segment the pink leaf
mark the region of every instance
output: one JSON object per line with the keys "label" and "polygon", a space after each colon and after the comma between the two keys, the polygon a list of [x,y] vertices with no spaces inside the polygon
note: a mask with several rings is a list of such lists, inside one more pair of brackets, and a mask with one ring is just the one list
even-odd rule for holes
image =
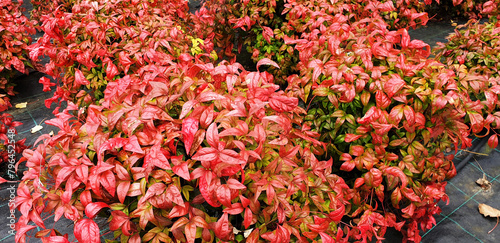
{"label": "pink leaf", "polygon": [[270,28],[266,26],[262,26],[263,30],[262,34],[265,40],[269,43],[271,43],[270,37],[271,38],[275,37],[274,36],[273,30]]}
{"label": "pink leaf", "polygon": [[232,179],[228,179],[226,183],[227,183],[228,188],[238,190],[242,190],[248,188],[237,180],[235,179],[230,178]]}
{"label": "pink leaf", "polygon": [[218,150],[214,148],[201,148],[201,149],[197,151],[197,152],[192,158],[193,160],[206,161],[210,161],[214,160],[218,158]]}
{"label": "pink leaf", "polygon": [[82,70],[76,69],[75,70],[75,80],[76,84],[83,85],[88,85],[90,84],[88,80],[86,79],[81,71]]}
{"label": "pink leaf", "polygon": [[210,146],[217,149],[219,145],[219,135],[217,125],[214,123],[212,123],[208,128],[206,134],[207,141]]}
{"label": "pink leaf", "polygon": [[81,219],[75,224],[74,229],[74,234],[76,239],[81,243],[91,243],[100,242],[100,234],[98,225],[91,219]]}
{"label": "pink leaf", "polygon": [[97,213],[103,208],[107,208],[111,207],[107,204],[103,202],[97,202],[93,203],[89,203],[85,208],[85,213],[90,219],[94,218]]}
{"label": "pink leaf", "polygon": [[279,65],[275,62],[267,58],[262,58],[264,59],[259,60],[257,64],[257,68],[258,70],[261,65],[270,65],[275,67],[279,69],[280,68]]}
{"label": "pink leaf", "polygon": [[46,77],[42,77],[41,79],[40,77],[39,83],[43,84],[43,91],[46,92],[50,91],[52,86],[55,86],[56,84],[50,82],[51,80]]}
{"label": "pink leaf", "polygon": [[280,96],[276,95],[277,96],[272,96],[269,101],[269,104],[272,109],[278,112],[290,112],[296,108],[298,104],[298,99],[295,97]]}
{"label": "pink leaf", "polygon": [[178,165],[177,165],[172,168],[173,172],[177,175],[188,181],[190,181],[191,180],[189,171],[188,167],[188,163],[187,161],[182,163]]}
{"label": "pink leaf", "polygon": [[183,140],[187,155],[189,153],[194,140],[194,136],[195,134],[198,130],[199,126],[199,122],[197,119],[193,118],[189,117],[191,118],[184,119],[182,123],[182,130]]}
{"label": "pink leaf", "polygon": [[355,141],[363,136],[364,135],[359,135],[351,134],[347,133],[349,134],[346,134],[345,138],[345,142],[349,143]]}
{"label": "pink leaf", "polygon": [[384,85],[384,90],[390,99],[391,98],[405,85],[405,81],[398,75],[393,75]]}

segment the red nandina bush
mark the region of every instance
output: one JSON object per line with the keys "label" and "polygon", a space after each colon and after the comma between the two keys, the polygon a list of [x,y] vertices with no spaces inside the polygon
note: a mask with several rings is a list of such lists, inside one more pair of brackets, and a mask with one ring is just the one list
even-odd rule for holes
{"label": "red nandina bush", "polygon": [[438,3],[437,8],[451,16],[455,15],[461,17],[465,17],[469,19],[478,19],[497,16],[499,13],[499,8],[500,0],[445,0]]}
{"label": "red nandina bush", "polygon": [[[60,127],[60,132],[52,137],[45,135],[37,147],[24,153],[28,167],[33,168],[26,173],[18,190],[19,200],[18,208],[23,215],[16,226],[17,231],[16,240],[22,242],[26,233],[35,228],[27,222],[33,222],[44,230],[37,234],[46,241],[67,241],[39,220],[43,212],[54,213],[56,221],[63,216],[75,221],[75,237],[82,242],[95,242],[97,236],[92,235],[87,238],[77,232],[95,232],[97,225],[91,220],[101,208],[111,207],[110,228],[123,241],[132,242],[160,240],[166,242],[177,240],[193,242],[196,237],[211,243],[214,239],[227,240],[241,239],[243,231],[251,231],[246,240],[252,242],[262,239],[274,242],[288,242],[292,234],[296,239],[342,237],[342,231],[337,229],[344,212],[344,194],[349,190],[341,178],[331,173],[331,161],[318,161],[311,151],[311,144],[321,144],[314,139],[317,135],[299,124],[304,110],[298,106],[297,99],[289,96],[272,83],[272,76],[266,73],[247,72],[237,64],[230,65],[192,64],[187,63],[169,66],[144,66],[133,76],[126,76],[108,85],[105,90],[105,102],[101,105],[91,105],[86,112],[73,117],[67,111],[79,108],[71,104],[66,111],[46,123]],[[258,65],[275,63],[263,60]]]}
{"label": "red nandina bush", "polygon": [[28,67],[33,67],[28,57],[27,47],[31,42],[30,34],[34,34],[35,30],[31,22],[22,14],[21,9],[22,0],[17,2],[13,2],[10,0],[5,0],[0,3],[0,90],[3,92],[0,95],[0,111],[6,110],[11,106],[10,101],[7,95],[14,96],[14,85],[11,80],[17,72],[28,73]]}
{"label": "red nandina bush", "polygon": [[473,134],[477,136],[485,136],[491,134],[488,143],[491,148],[497,147],[498,143],[498,136],[497,132],[500,127],[500,103],[498,99],[500,92],[499,58],[500,52],[500,22],[493,18],[485,24],[475,21],[470,21],[465,25],[457,27],[454,34],[450,35],[447,43],[438,43],[438,47],[433,50],[436,54],[436,59],[440,60],[454,70],[458,79],[457,85],[463,90],[467,90],[471,99],[467,113],[468,117],[467,121]]}
{"label": "red nandina bush", "polygon": [[[45,33],[37,42],[30,46],[30,56],[34,61],[43,56],[50,56],[50,61],[42,71],[56,78],[59,82],[53,97],[45,101],[48,108],[52,102],[69,100],[81,107],[100,102],[103,97],[103,92],[107,84],[125,75],[135,73],[140,67],[155,63],[162,64],[188,60],[186,54],[206,46],[189,39],[184,32],[186,28],[185,23],[179,19],[186,18],[187,3],[183,1],[139,1],[135,0],[121,1],[78,1],[74,0],[69,12],[63,12],[64,8],[57,8],[49,14],[42,16],[41,28]],[[51,85],[49,79],[41,79],[48,91]],[[213,58],[208,55],[204,57],[200,55],[195,58],[208,59]]]}
{"label": "red nandina bush", "polygon": [[[24,143],[26,139],[18,140],[15,138],[17,134],[16,127],[22,124],[19,122],[13,121],[13,117],[9,114],[4,112],[0,116],[0,164],[9,163],[6,170],[7,174],[11,175],[13,177],[8,177],[5,179],[12,180],[16,178],[14,174],[15,168],[13,168],[18,155],[22,154],[23,150],[27,148]],[[0,183],[4,182],[0,177]]]}
{"label": "red nandina bush", "polygon": [[[446,148],[470,145],[469,128],[464,122],[467,112],[468,94],[460,89],[454,72],[435,60],[428,59],[430,52],[428,44],[410,38],[406,29],[391,31],[389,24],[384,21],[385,9],[393,11],[390,4],[379,4],[362,11],[350,3],[325,1],[286,1],[278,18],[275,1],[248,1],[232,5],[220,5],[212,0],[195,15],[188,15],[184,2],[124,0],[87,2],[76,0],[69,13],[58,10],[43,17],[44,37],[30,48],[32,57],[47,55],[52,58],[46,70],[49,74],[59,76],[61,85],[49,103],[58,99],[68,100],[68,108],[46,123],[60,128],[59,134],[42,136],[34,149],[25,151],[23,160],[30,169],[25,174],[18,190],[17,209],[23,214],[16,225],[16,242],[22,242],[33,232],[45,242],[68,242],[68,238],[44,224],[42,218],[55,214],[56,221],[63,217],[74,220],[74,237],[81,242],[97,242],[99,229],[93,218],[105,208],[110,208],[109,227],[118,242],[196,242],[230,241],[245,242],[306,242],[310,241],[339,242],[381,240],[389,226],[403,232],[406,241],[420,242],[419,231],[429,229],[435,222],[433,215],[440,212],[437,201],[446,200],[445,181],[456,173],[450,156],[444,156]],[[233,40],[240,34],[244,38],[263,36],[255,49],[277,47],[268,54],[286,55],[292,63],[281,60],[279,64],[263,56],[257,59],[256,72],[247,71],[233,60],[217,63],[216,49],[222,57],[234,57]],[[260,69],[268,65],[270,73],[285,67],[296,75],[281,73],[276,76]],[[287,87],[280,88],[274,80],[287,81]],[[49,89],[51,83],[41,80]],[[239,10],[233,6],[249,7]]]}
{"label": "red nandina bush", "polygon": [[[301,38],[304,30],[298,26],[300,18],[307,9],[313,9],[326,12],[332,16],[339,14],[346,16],[350,23],[366,18],[383,18],[390,29],[414,27],[427,24],[428,17],[424,7],[432,1],[398,1],[394,3],[390,1],[299,1],[252,0],[247,1],[235,0],[227,0],[223,1],[206,1],[202,10],[198,13],[203,27],[195,33],[203,33],[202,36],[212,38],[215,45],[219,47],[221,51],[219,55],[235,59],[235,53],[239,53],[244,47],[249,52],[254,63],[263,58],[268,58],[278,63],[279,69],[271,67],[267,70],[275,76],[278,83],[284,84],[289,75],[300,73],[296,66],[299,60],[297,51],[285,43],[287,38]],[[292,14],[286,11],[298,5],[303,9]],[[314,25],[321,25],[321,19]]]}
{"label": "red nandina bush", "polygon": [[[389,31],[382,19],[372,18],[349,23],[348,18],[342,15],[333,16],[322,10],[305,10],[299,4],[289,8],[289,16],[299,13],[295,27],[302,29],[302,38],[288,39],[284,43],[299,51],[300,62],[296,66],[302,73],[288,78],[288,89],[295,92],[306,105],[308,113],[305,121],[310,121],[312,130],[322,134],[319,140],[329,144],[321,159],[333,158],[333,173],[339,174],[353,190],[346,213],[355,222],[366,222],[368,214],[392,215],[394,222],[388,219],[364,228],[360,224],[352,230],[362,239],[373,234],[382,238],[387,225],[403,231],[406,240],[420,242],[419,224],[423,230],[431,228],[434,221],[433,215],[440,212],[436,205],[439,200],[448,200],[444,190],[445,180],[453,177],[456,173],[450,156],[444,156],[444,150],[453,145],[466,147],[470,145],[467,126],[462,121],[465,114],[465,105],[461,102],[468,97],[458,89],[453,71],[447,69],[440,63],[427,59],[431,50],[428,45],[418,40],[411,40],[406,30]],[[321,25],[314,24],[321,19],[325,24]],[[379,231],[371,231],[377,227],[381,227]]]}

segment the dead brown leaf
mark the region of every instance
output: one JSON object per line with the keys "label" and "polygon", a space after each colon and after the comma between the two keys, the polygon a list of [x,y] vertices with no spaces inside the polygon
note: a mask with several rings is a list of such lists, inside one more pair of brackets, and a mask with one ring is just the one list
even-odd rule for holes
{"label": "dead brown leaf", "polygon": [[477,184],[481,186],[482,189],[486,191],[490,189],[491,189],[491,184],[492,186],[491,182],[486,179],[486,175],[484,174],[483,173],[483,177],[477,180],[476,181]]}
{"label": "dead brown leaf", "polygon": [[497,209],[485,204],[479,204],[479,209],[480,213],[484,215],[484,216],[493,217],[500,217],[500,210]]}
{"label": "dead brown leaf", "polygon": [[500,216],[500,210],[497,209],[485,204],[479,204],[479,211],[483,216],[488,217],[497,217],[497,223],[494,228],[489,231],[488,234],[492,232],[497,226],[499,222]]}

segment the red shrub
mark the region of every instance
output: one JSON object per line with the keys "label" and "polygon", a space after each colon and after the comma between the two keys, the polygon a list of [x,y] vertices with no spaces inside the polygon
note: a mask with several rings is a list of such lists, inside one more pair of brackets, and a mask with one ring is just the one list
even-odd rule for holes
{"label": "red shrub", "polygon": [[22,13],[20,7],[23,1],[13,2],[10,0],[3,0],[0,4],[0,90],[6,93],[0,94],[0,111],[6,110],[11,106],[10,101],[7,95],[14,95],[14,85],[11,80],[17,72],[28,73],[28,67],[31,66],[31,62],[27,57],[27,47],[31,42],[30,34],[34,34],[35,30],[32,24]]}

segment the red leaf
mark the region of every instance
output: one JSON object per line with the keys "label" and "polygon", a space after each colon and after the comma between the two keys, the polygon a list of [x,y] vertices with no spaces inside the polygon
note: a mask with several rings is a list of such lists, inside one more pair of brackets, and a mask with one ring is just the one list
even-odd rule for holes
{"label": "red leaf", "polygon": [[398,75],[392,75],[391,79],[388,80],[384,85],[384,90],[390,99],[391,98],[405,85],[405,81]]}
{"label": "red leaf", "polygon": [[45,243],[45,242],[56,243],[70,243],[65,237],[61,236],[51,236],[49,237],[44,238],[41,240]]}
{"label": "red leaf", "polygon": [[177,205],[173,207],[168,216],[170,219],[183,216],[189,213],[189,207],[185,206]]}
{"label": "red leaf", "polygon": [[335,241],[332,237],[327,234],[323,232],[318,233],[320,234],[322,241],[322,243],[335,243]]}
{"label": "red leaf", "polygon": [[497,147],[498,143],[498,136],[497,134],[493,134],[493,136],[492,134],[488,140],[488,143],[489,147],[493,149]]}
{"label": "red leaf", "polygon": [[209,224],[207,223],[205,219],[199,216],[193,216],[195,217],[191,218],[190,222],[191,222],[195,223],[197,227],[203,228],[207,229],[210,228]]}
{"label": "red leaf", "polygon": [[273,38],[274,36],[273,30],[270,28],[266,26],[262,26],[263,30],[262,35],[266,41],[270,44],[271,42],[270,38]]}
{"label": "red leaf", "polygon": [[173,172],[181,177],[186,180],[189,181],[191,180],[189,171],[188,166],[188,162],[186,161],[182,163],[178,165],[177,165],[172,168]]}
{"label": "red leaf", "polygon": [[225,213],[227,213],[231,215],[238,215],[242,213],[244,209],[241,204],[242,203],[236,203],[231,205],[229,205],[231,206],[226,208],[222,211]]}
{"label": "red leaf", "polygon": [[109,62],[108,63],[106,69],[106,76],[109,80],[113,80],[114,77],[119,73],[117,67],[111,61]]}
{"label": "red leaf", "polygon": [[197,119],[189,117],[189,118],[183,120],[182,125],[182,130],[183,140],[187,155],[189,153],[194,140],[194,136],[197,131],[199,127],[199,122]]}
{"label": "red leaf", "polygon": [[405,105],[404,104],[400,104],[392,108],[392,109],[389,115],[392,120],[391,120],[395,126],[396,125],[399,124],[399,123],[402,119],[404,115],[404,109]]}
{"label": "red leaf", "polygon": [[[172,184],[167,188],[166,192],[166,196],[173,202],[178,205],[184,205],[184,201],[182,197],[181,193],[177,186],[173,184]],[[163,184],[162,182],[161,184]]]}
{"label": "red leaf", "polygon": [[206,134],[206,138],[209,145],[216,149],[219,147],[219,138],[218,129],[216,123],[212,123],[208,128]]}
{"label": "red leaf", "polygon": [[340,203],[337,204],[338,205],[340,204],[340,208],[339,206],[335,211],[331,212],[328,216],[332,221],[339,222],[345,214],[345,208],[344,204]]}
{"label": "red leaf", "polygon": [[75,224],[74,229],[74,235],[77,240],[81,243],[91,243],[100,242],[100,234],[98,225],[91,219],[81,219]]}
{"label": "red leaf", "polygon": [[380,108],[379,110],[376,106],[372,106],[364,115],[362,118],[358,118],[358,122],[362,124],[366,124],[370,123],[374,120],[378,119],[380,115]]}
{"label": "red leaf", "polygon": [[189,222],[189,219],[185,217],[182,217],[178,219],[171,227],[170,231],[172,231],[181,227],[185,225]]}
{"label": "red leaf", "polygon": [[241,164],[245,164],[246,162],[245,160],[241,159],[241,155],[235,151],[234,150],[224,149],[224,150],[220,152],[219,156],[221,161],[228,164],[235,164],[233,165]]}
{"label": "red leaf", "polygon": [[414,204],[412,202],[410,205],[405,208],[401,210],[405,215],[403,215],[403,217],[410,218],[413,216],[415,209],[416,208]]}
{"label": "red leaf", "polygon": [[217,238],[224,239],[226,239],[229,235],[231,231],[230,226],[228,219],[228,214],[226,213],[224,213],[222,217],[217,221],[215,225],[214,232]]}
{"label": "red leaf", "polygon": [[219,100],[224,98],[224,96],[211,91],[204,91],[206,92],[202,92],[197,98],[198,101],[201,102],[205,102],[215,100]]}
{"label": "red leaf", "polygon": [[119,183],[116,190],[116,193],[120,202],[120,203],[124,203],[124,201],[127,195],[131,184],[130,181],[123,181]]}
{"label": "red leaf", "polygon": [[468,113],[470,120],[473,134],[474,133],[478,133],[482,131],[484,127],[484,119],[482,115],[476,112],[468,112]]}
{"label": "red leaf", "polygon": [[196,238],[196,228],[197,228],[195,223],[194,222],[190,222],[185,225],[184,231],[186,238],[187,242],[190,243],[194,243]]}
{"label": "red leaf", "polygon": [[274,95],[269,100],[269,104],[272,109],[278,112],[290,112],[294,110],[297,107],[298,103],[298,99],[295,97],[290,97]]}
{"label": "red leaf", "polygon": [[308,68],[313,68],[313,73],[312,80],[314,81],[318,80],[319,76],[321,75],[324,68],[323,67],[323,63],[322,61],[318,59],[313,59],[315,60],[311,60],[308,65]]}
{"label": "red leaf", "polygon": [[179,117],[179,119],[182,119],[190,112],[194,105],[198,104],[199,103],[198,100],[190,100],[186,102],[185,102],[182,109],[181,113]]}
{"label": "red leaf", "polygon": [[214,207],[218,207],[221,205],[213,194],[213,190],[211,187],[213,186],[208,182],[213,183],[212,180],[208,181],[207,177],[216,175],[211,171],[205,171],[198,181],[199,181],[199,189],[200,191],[207,203]]}
{"label": "red leaf", "polygon": [[278,64],[275,62],[267,58],[264,58],[260,60],[257,63],[257,71],[261,65],[270,65],[275,67],[279,69],[280,68]]}
{"label": "red leaf", "polygon": [[357,188],[361,186],[365,183],[365,179],[361,178],[357,178],[355,181],[354,188]]}
{"label": "red leaf", "polygon": [[[154,196],[164,193],[166,186],[164,183],[159,183],[159,182],[150,186],[147,191],[145,195],[140,199],[138,203],[141,204],[142,204],[147,200]],[[169,198],[171,198],[170,196]]]}
{"label": "red leaf", "polygon": [[107,208],[111,207],[107,204],[103,202],[96,202],[94,203],[89,203],[85,208],[85,213],[87,217],[91,219],[94,218],[97,213],[103,208]]}
{"label": "red leaf", "polygon": [[196,154],[191,158],[194,160],[205,161],[209,161],[216,160],[218,157],[218,150],[214,149],[216,148],[209,147],[211,148],[202,148],[198,150]]}
{"label": "red leaf", "polygon": [[40,77],[39,83],[43,84],[43,91],[46,92],[50,91],[52,86],[55,86],[56,84],[50,82],[50,81],[51,80],[46,77],[42,77],[41,79]]}
{"label": "red leaf", "polygon": [[420,197],[417,196],[413,190],[413,189],[405,187],[402,187],[401,191],[403,195],[404,196],[408,199],[414,202],[421,202],[421,201]]}
{"label": "red leaf", "polygon": [[113,172],[108,170],[108,171],[103,172],[99,177],[100,178],[99,181],[102,186],[114,197],[115,196],[115,192],[116,186],[115,176]]}
{"label": "red leaf", "polygon": [[357,135],[348,133],[348,134],[345,135],[345,142],[349,143],[355,141],[363,136],[364,135]]}
{"label": "red leaf", "polygon": [[404,109],[404,114],[409,125],[412,126],[415,122],[415,113],[412,107],[410,106],[405,106]]}
{"label": "red leaf", "polygon": [[88,190],[83,191],[80,195],[80,201],[83,205],[85,207],[92,202],[91,192]]}
{"label": "red leaf", "polygon": [[163,153],[160,144],[154,144],[144,158],[143,168],[148,168],[154,166],[167,170],[170,170],[171,168],[169,161]]}
{"label": "red leaf", "polygon": [[75,70],[75,83],[81,85],[88,85],[90,84],[88,80],[86,79],[81,71],[82,70],[76,69]]}
{"label": "red leaf", "polygon": [[245,229],[249,229],[248,228],[251,224],[253,220],[253,214],[251,210],[249,209],[251,208],[246,208],[245,211],[244,218],[244,222],[243,222]]}
{"label": "red leaf", "polygon": [[219,185],[217,188],[216,192],[216,196],[219,202],[221,202],[221,204],[227,207],[231,207],[231,192],[227,185]]}
{"label": "red leaf", "polygon": [[399,203],[402,197],[399,187],[396,187],[392,193],[391,194],[391,200],[392,204],[395,208],[399,208]]}
{"label": "red leaf", "polygon": [[384,173],[387,174],[395,176],[399,178],[401,179],[402,184],[403,189],[408,183],[407,178],[403,171],[400,169],[396,167],[387,167],[386,169],[385,167]]}
{"label": "red leaf", "polygon": [[387,97],[387,95],[380,91],[377,91],[375,96],[376,100],[377,107],[381,109],[384,109],[388,107],[392,102],[392,100],[391,99]]}
{"label": "red leaf", "polygon": [[230,178],[232,179],[229,179],[226,183],[228,187],[228,188],[238,190],[242,190],[248,188],[237,180],[235,179]]}

